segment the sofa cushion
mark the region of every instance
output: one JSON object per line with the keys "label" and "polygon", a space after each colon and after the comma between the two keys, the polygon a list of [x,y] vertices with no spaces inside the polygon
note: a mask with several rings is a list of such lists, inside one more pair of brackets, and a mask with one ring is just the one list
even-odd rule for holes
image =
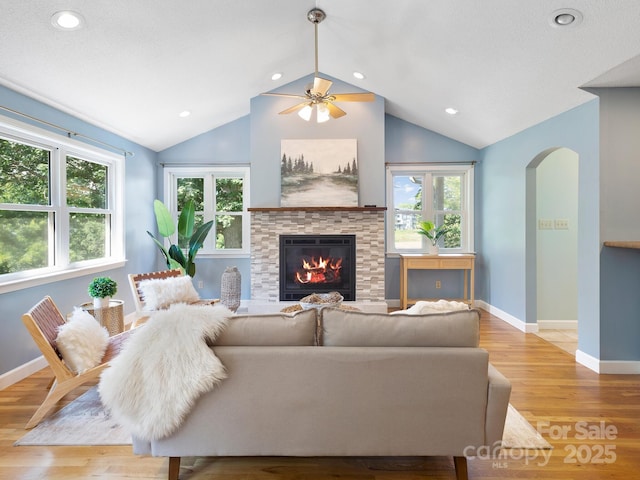
{"label": "sofa cushion", "polygon": [[477,347],[479,343],[479,324],[480,314],[478,310],[459,311],[435,314],[415,315],[401,314],[397,315],[354,312],[331,308],[324,308],[321,313],[321,344],[327,346],[384,346],[395,347],[399,346],[434,347]]}
{"label": "sofa cushion", "polygon": [[230,318],[226,328],[215,341],[214,345],[223,346],[311,346],[316,345],[317,317],[315,308],[290,314],[285,313],[236,315]]}

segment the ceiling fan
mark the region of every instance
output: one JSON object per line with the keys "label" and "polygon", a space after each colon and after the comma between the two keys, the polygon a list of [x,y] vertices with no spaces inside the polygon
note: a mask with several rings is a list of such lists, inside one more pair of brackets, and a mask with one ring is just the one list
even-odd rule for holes
{"label": "ceiling fan", "polygon": [[275,93],[263,93],[262,95],[296,98],[304,100],[302,102],[280,112],[278,114],[289,114],[297,111],[299,116],[309,122],[315,106],[317,113],[317,123],[328,121],[330,117],[337,119],[347,114],[345,111],[333,104],[333,102],[372,102],[376,96],[372,93],[358,93],[330,94],[329,90],[333,82],[318,76],[318,24],[322,22],[326,17],[325,11],[317,8],[313,8],[307,14],[307,19],[314,24],[315,34],[315,73],[313,83],[308,84],[303,95]]}

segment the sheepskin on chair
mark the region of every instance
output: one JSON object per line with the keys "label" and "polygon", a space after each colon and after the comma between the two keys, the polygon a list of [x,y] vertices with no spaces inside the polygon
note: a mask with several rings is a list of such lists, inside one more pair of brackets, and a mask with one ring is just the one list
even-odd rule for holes
{"label": "sheepskin on chair", "polygon": [[225,327],[227,319],[234,314],[224,306],[175,304],[165,310],[154,312],[146,323],[134,331],[121,352],[102,374],[98,390],[103,404],[121,425],[128,428],[137,437],[147,440],[159,439],[169,435],[177,429],[200,395],[212,389],[226,377],[225,368],[207,344],[207,340],[214,340]]}

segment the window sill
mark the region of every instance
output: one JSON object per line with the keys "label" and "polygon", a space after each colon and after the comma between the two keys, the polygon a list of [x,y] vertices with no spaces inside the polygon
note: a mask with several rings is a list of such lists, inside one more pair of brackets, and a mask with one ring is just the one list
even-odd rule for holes
{"label": "window sill", "polygon": [[0,283],[0,294],[7,293],[37,286],[78,277],[123,267],[126,263],[126,260],[122,259],[99,264],[86,267],[70,269],[42,274],[37,276],[9,281]]}

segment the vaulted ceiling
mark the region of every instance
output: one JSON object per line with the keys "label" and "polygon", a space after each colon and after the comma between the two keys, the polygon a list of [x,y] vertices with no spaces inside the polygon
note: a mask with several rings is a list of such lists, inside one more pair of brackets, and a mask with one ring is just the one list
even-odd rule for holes
{"label": "vaulted ceiling", "polygon": [[[250,98],[309,74],[314,71],[314,32],[305,15],[310,8],[321,7],[328,16],[319,26],[319,71],[385,98],[387,113],[478,148],[484,147],[594,98],[580,86],[640,86],[640,0],[565,0],[426,0],[188,0],[2,0],[0,19],[0,83],[157,151],[249,114]],[[51,16],[59,10],[73,10],[85,17],[83,28],[64,32],[52,26]],[[563,28],[552,23],[556,11],[567,8],[579,11],[578,22]],[[456,116],[446,115],[446,106],[460,110]],[[270,80],[275,71],[284,74],[279,81]],[[363,72],[365,79],[355,80],[353,71]],[[190,110],[192,115],[181,119],[179,112]]]}

